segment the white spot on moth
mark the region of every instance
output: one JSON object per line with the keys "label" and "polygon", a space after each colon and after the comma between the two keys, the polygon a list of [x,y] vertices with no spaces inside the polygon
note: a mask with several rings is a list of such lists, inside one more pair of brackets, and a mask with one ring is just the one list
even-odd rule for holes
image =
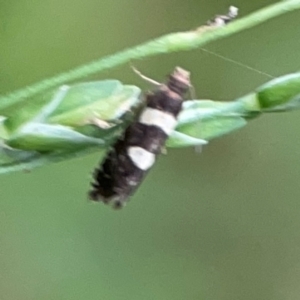
{"label": "white spot on moth", "polygon": [[169,113],[164,112],[156,109],[150,108],[146,108],[142,113],[140,117],[139,122],[144,124],[147,125],[151,125],[156,126],[163,130],[168,136],[172,133],[177,124],[177,120],[174,116]]}
{"label": "white spot on moth", "polygon": [[135,166],[144,171],[148,170],[154,163],[155,161],[155,155],[144,149],[140,147],[134,146],[133,147],[129,147],[127,151],[130,158],[134,164]]}

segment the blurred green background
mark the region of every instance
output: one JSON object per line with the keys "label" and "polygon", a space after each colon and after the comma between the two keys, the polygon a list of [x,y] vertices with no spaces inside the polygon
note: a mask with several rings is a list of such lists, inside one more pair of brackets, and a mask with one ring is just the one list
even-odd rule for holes
{"label": "blurred green background", "polygon": [[[88,202],[86,196],[93,168],[99,161],[98,154],[37,169],[29,174],[19,173],[0,177],[0,299],[11,300],[90,299],[128,300],[143,299],[204,299],[208,300],[255,299],[300,299],[300,141],[299,136],[300,112],[262,116],[244,129],[210,143],[199,156],[193,149],[168,150],[168,155],[162,157],[125,209],[117,212],[103,205]],[[239,6],[242,16],[274,2],[265,0],[238,0],[234,2],[213,0],[129,0],[99,1],[20,0],[16,1],[0,0],[0,92],[5,93],[106,55],[168,33],[197,27],[217,13],[225,13],[229,5]],[[298,27],[300,12],[295,12],[270,21],[252,29],[209,45],[208,49],[276,76],[300,70],[300,32]],[[147,75],[161,81],[177,64],[191,71],[198,98],[233,99],[252,90],[270,79],[265,76],[207,54],[198,49],[190,52],[170,54],[134,62],[135,66]],[[148,89],[149,85],[138,78],[127,65],[91,77],[86,80],[113,78]]]}

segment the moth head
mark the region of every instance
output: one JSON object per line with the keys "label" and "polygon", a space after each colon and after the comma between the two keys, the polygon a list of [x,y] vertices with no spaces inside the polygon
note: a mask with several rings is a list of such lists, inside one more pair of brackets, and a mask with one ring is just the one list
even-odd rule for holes
{"label": "moth head", "polygon": [[169,81],[167,84],[170,89],[175,92],[183,96],[189,89],[191,87],[190,78],[190,72],[189,72],[184,69],[180,67],[176,67],[173,72],[174,73],[171,73],[169,77]]}

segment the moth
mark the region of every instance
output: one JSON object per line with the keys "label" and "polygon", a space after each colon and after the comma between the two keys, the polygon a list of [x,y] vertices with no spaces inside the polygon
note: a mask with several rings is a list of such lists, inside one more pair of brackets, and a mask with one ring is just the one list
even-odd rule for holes
{"label": "moth", "polygon": [[166,141],[177,125],[177,118],[181,110],[185,95],[191,85],[190,80],[190,73],[177,66],[165,84],[160,84],[157,90],[146,95],[146,104],[137,117],[137,120],[128,126],[124,133],[115,143],[109,151],[106,157],[99,168],[94,171],[94,180],[89,196],[91,200],[104,202],[106,204],[110,204],[115,208],[122,208],[126,203],[129,197],[134,193],[145,177],[148,172],[154,164],[158,155],[162,152]]}
{"label": "moth", "polygon": [[[177,118],[182,109],[185,94],[191,86],[190,79],[190,73],[177,66],[165,84],[161,84],[157,90],[150,94],[146,95],[146,106],[137,117],[137,120],[126,129],[124,134],[116,142],[109,151],[106,157],[100,166],[94,173],[94,181],[92,184],[92,189],[89,193],[90,199],[94,201],[101,201],[107,204],[111,204],[115,208],[122,208],[126,203],[129,197],[134,193],[145,177],[147,173],[154,164],[157,157],[163,150],[167,139],[171,135],[177,124]],[[235,6],[231,6],[227,15],[217,15],[204,26],[198,29],[206,29],[207,27],[224,26],[237,16],[238,10]]]}
{"label": "moth", "polygon": [[[16,103],[3,101],[0,106],[1,113],[0,118],[0,173],[4,173],[31,168],[51,162],[62,160],[92,151],[105,148],[124,129],[120,122],[131,109],[140,104],[140,88],[123,84],[118,80],[107,79],[102,81],[75,83],[54,88],[38,94],[29,101],[25,99]],[[232,125],[218,127],[219,119],[214,127],[210,122],[217,122],[212,117],[206,118],[202,115],[208,113],[201,107],[216,106],[213,102],[207,103],[191,101],[185,103],[176,130],[171,130],[161,133],[161,137],[153,139],[158,141],[157,148],[162,148],[166,139],[170,136],[167,146],[172,147],[184,147],[204,144],[202,138],[207,139],[219,135],[221,130],[240,126],[240,120],[230,120]],[[120,184],[121,180],[117,181],[120,186],[115,185],[117,174],[114,179],[107,180],[108,174],[117,169],[107,158],[107,162],[95,177],[95,185],[91,194],[91,198],[102,198],[106,201],[112,197],[121,201],[116,200],[116,206],[125,201],[136,188],[146,172],[150,167],[140,166],[141,175],[135,175],[134,180]],[[200,30],[206,31],[215,26],[223,26],[236,16],[237,8],[230,7],[228,15],[217,16]],[[122,161],[121,151],[132,138],[128,139],[129,129],[125,136],[125,140],[121,140],[113,148],[118,150],[110,154],[112,162],[121,161],[119,172],[126,163]],[[205,134],[193,133],[193,121],[201,119],[201,126]],[[158,154],[150,152],[148,164],[152,165]],[[140,149],[132,148],[129,155],[142,155]],[[145,117],[150,123],[154,114],[148,109]],[[172,76],[175,86],[177,75],[186,74],[178,70]],[[165,85],[172,92],[172,79]],[[155,116],[154,120],[164,118],[164,116]],[[160,95],[165,93],[161,85]],[[104,181],[101,177],[106,178],[105,184],[98,185]],[[173,119],[169,117],[167,120],[172,123]],[[207,124],[208,129],[202,125]],[[140,128],[136,126],[131,130]],[[138,134],[145,136],[144,132]],[[183,98],[183,93],[178,94]]]}

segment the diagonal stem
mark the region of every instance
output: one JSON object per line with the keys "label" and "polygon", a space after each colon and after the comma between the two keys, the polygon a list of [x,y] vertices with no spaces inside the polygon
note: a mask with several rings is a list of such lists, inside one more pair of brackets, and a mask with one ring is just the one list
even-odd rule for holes
{"label": "diagonal stem", "polygon": [[18,90],[0,97],[0,109],[1,109],[25,99],[33,96],[50,88],[53,88],[71,81],[77,80],[96,73],[131,61],[135,59],[152,56],[159,54],[190,50],[204,45],[215,40],[226,37],[238,32],[255,26],[275,17],[300,8],[300,0],[285,0],[269,6],[253,13],[224,27],[218,28],[211,28],[204,26],[192,31],[182,32],[169,34],[129,49],[102,58],[69,71],[41,81],[32,85]]}

